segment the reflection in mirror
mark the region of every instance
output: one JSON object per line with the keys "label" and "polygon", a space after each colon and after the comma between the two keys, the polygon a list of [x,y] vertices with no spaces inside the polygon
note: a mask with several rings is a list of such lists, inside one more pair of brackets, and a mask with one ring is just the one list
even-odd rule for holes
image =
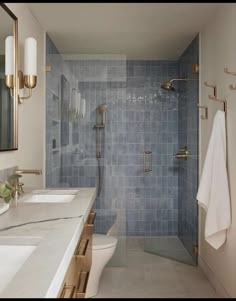
{"label": "reflection in mirror", "polygon": [[[17,113],[16,86],[14,81],[14,89],[10,89],[6,86],[5,77],[5,61],[6,57],[5,41],[7,37],[11,36],[15,37],[17,26],[17,19],[5,5],[0,4],[0,151],[12,150],[17,149]],[[13,63],[12,70],[14,76],[16,68],[14,62],[15,61],[14,56],[14,50],[12,59]],[[15,75],[14,80],[15,82]]]}

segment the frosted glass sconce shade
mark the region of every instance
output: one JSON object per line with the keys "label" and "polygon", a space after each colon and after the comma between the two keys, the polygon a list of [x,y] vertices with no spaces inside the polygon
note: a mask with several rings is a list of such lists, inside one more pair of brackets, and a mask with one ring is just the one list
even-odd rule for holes
{"label": "frosted glass sconce shade", "polygon": [[13,75],[14,73],[14,37],[12,36],[8,36],[5,40],[5,75]]}
{"label": "frosted glass sconce shade", "polygon": [[26,38],[24,46],[24,74],[25,76],[32,75],[36,76],[37,74],[37,42],[34,38],[30,37],[29,37],[27,38]]}

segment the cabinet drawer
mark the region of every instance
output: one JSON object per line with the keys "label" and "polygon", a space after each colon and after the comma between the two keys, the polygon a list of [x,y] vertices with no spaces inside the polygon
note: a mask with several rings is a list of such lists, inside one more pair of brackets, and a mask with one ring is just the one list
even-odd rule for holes
{"label": "cabinet drawer", "polygon": [[86,256],[89,244],[90,239],[89,237],[84,235],[84,233],[83,233],[82,237],[78,244],[74,253],[74,258],[84,258]]}
{"label": "cabinet drawer", "polygon": [[95,226],[94,225],[94,222],[96,217],[96,213],[94,212],[90,212],[90,213],[87,220],[86,225],[86,226],[91,227]]}
{"label": "cabinet drawer", "polygon": [[85,296],[86,289],[92,262],[92,239],[93,229],[96,213],[91,211],[85,224],[82,232],[81,237],[77,245],[66,274],[60,291],[58,295],[59,298],[84,298]]}
{"label": "cabinet drawer", "polygon": [[85,296],[87,285],[89,277],[89,272],[83,271],[81,271],[79,275],[77,284],[74,290],[73,291],[73,298],[84,298]]}
{"label": "cabinet drawer", "polygon": [[62,287],[58,295],[60,299],[61,298],[72,298],[72,295],[73,297],[77,282],[77,276],[79,272],[83,269],[83,261],[79,258],[74,258],[74,256],[71,260],[70,264],[66,273],[65,277],[63,281]]}
{"label": "cabinet drawer", "polygon": [[76,286],[74,285],[67,285],[65,282],[63,286],[63,287],[60,294],[59,293],[59,298],[65,298],[65,299],[69,298],[73,298],[75,294],[76,288]]}

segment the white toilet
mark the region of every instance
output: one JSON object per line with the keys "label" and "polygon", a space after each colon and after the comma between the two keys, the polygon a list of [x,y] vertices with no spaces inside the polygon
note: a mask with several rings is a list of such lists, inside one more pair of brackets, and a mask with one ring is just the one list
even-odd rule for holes
{"label": "white toilet", "polygon": [[92,264],[86,291],[85,298],[89,298],[94,296],[97,294],[99,286],[100,277],[104,268],[108,262],[112,257],[116,248],[117,242],[117,238],[110,236],[98,234],[93,234],[92,241]]}

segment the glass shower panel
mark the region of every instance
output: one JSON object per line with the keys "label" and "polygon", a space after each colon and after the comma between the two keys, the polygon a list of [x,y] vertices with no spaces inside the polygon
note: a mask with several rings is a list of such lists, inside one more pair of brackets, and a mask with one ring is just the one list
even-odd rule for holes
{"label": "glass shower panel", "polygon": [[[155,197],[151,202],[156,202],[156,206],[152,204],[149,219],[154,229],[149,236],[146,235],[144,241],[144,250],[151,253],[189,264],[193,265],[197,264],[197,243],[198,217],[196,196],[198,183],[198,74],[192,74],[192,64],[198,64],[198,37],[196,37],[185,51],[177,63],[175,68],[169,68],[167,73],[168,77],[166,80],[173,78],[181,78],[185,77],[195,79],[194,81],[179,82],[175,87],[176,91],[168,91],[162,90],[159,95],[161,116],[159,120],[161,121],[161,137],[161,143],[156,146],[156,153],[153,154],[154,161],[153,172],[157,175]],[[174,158],[173,154],[178,153],[180,148],[184,148],[187,145],[191,156],[187,160]],[[147,204],[151,201],[147,191],[145,201]],[[152,115],[158,110],[157,107],[152,109]],[[145,140],[149,140],[147,133]]]}

